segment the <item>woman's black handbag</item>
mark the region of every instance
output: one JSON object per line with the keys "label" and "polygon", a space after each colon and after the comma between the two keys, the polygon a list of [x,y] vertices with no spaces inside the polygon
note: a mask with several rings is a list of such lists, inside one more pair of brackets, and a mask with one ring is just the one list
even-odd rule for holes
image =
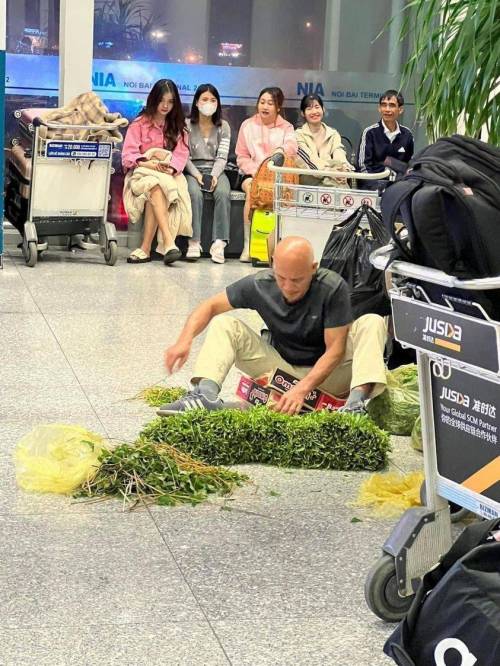
{"label": "woman's black handbag", "polygon": [[[384,273],[373,266],[370,262],[369,257],[372,251],[386,244],[391,240],[384,226],[381,216],[373,209],[366,205],[363,205],[341,224],[334,227],[325,246],[320,265],[325,268],[335,271],[347,282],[351,293],[351,304],[354,320],[365,314],[372,313],[384,316],[390,314],[390,303],[385,290]],[[364,219],[368,222],[368,228],[362,224]]]}
{"label": "woman's black handbag", "polygon": [[494,531],[500,529],[500,519],[478,522],[467,527],[437,567],[424,576],[407,615],[386,642],[384,652],[400,666],[498,666],[500,662],[500,543],[491,536]]}

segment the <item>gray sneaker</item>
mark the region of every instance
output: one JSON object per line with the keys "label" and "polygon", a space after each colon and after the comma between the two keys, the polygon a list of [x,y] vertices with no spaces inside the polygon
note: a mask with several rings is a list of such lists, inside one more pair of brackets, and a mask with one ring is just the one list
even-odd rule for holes
{"label": "gray sneaker", "polygon": [[365,401],[360,400],[355,402],[350,405],[345,405],[339,408],[338,411],[348,413],[367,414],[366,404]]}
{"label": "gray sneaker", "polygon": [[211,411],[223,409],[224,403],[219,397],[215,400],[211,400],[200,393],[195,391],[191,391],[183,397],[171,403],[167,403],[161,406],[156,413],[160,416],[171,416],[198,409],[202,409]]}

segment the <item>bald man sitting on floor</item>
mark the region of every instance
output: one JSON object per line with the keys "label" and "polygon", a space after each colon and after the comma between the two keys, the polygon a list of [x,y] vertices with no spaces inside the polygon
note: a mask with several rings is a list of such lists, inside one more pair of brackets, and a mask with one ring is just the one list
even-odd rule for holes
{"label": "bald man sitting on floor", "polygon": [[[362,412],[367,399],[385,390],[386,376],[383,356],[387,333],[384,319],[378,315],[367,314],[352,322],[349,289],[343,279],[333,271],[317,267],[311,244],[303,238],[289,237],[276,245],[273,257],[273,267],[247,276],[228,286],[225,291],[205,300],[190,314],[176,343],[165,351],[165,365],[170,374],[180,369],[188,359],[193,340],[210,324],[206,337],[196,362],[192,379],[193,390],[179,400],[161,406],[157,414],[167,416],[194,409],[217,410],[224,406],[218,394],[232,365],[251,377],[256,378],[278,367],[300,379],[294,387],[282,396],[274,408],[278,413],[295,414],[301,410],[306,395],[316,387],[336,396],[348,396],[344,410]],[[235,317],[220,315],[239,308],[256,310],[270,331],[271,339],[268,343],[255,331]]]}

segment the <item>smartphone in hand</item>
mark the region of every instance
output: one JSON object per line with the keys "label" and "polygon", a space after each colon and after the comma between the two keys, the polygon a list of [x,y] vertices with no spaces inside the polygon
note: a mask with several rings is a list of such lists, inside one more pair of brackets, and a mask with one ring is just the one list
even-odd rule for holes
{"label": "smartphone in hand", "polygon": [[211,192],[212,190],[212,176],[209,174],[203,174],[202,177],[201,189],[202,191]]}

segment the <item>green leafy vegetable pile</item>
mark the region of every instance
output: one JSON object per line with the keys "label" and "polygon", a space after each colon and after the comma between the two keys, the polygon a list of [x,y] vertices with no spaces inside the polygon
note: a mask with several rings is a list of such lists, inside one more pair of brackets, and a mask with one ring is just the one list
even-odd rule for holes
{"label": "green leafy vegetable pile", "polygon": [[207,465],[198,461],[168,445],[142,441],[135,444],[123,444],[112,450],[103,450],[99,457],[100,466],[95,476],[90,481],[86,482],[75,496],[81,498],[92,498],[121,497],[130,510],[140,504],[145,505],[155,503],[162,505],[172,505],[182,503],[196,504],[203,501],[210,493],[228,494],[237,486],[242,484],[248,477],[231,470]]}
{"label": "green leafy vegetable pile", "polygon": [[385,392],[368,402],[368,413],[375,423],[381,428],[395,435],[411,435],[415,422],[420,413],[417,365],[409,364],[397,368],[387,373],[387,388]]}
{"label": "green leafy vegetable pile", "polygon": [[143,399],[149,406],[157,407],[167,403],[173,402],[184,396],[187,392],[186,389],[179,387],[168,387],[157,385],[145,389],[138,394],[134,399]]}
{"label": "green leafy vegetable pile", "polygon": [[355,414],[323,411],[292,417],[273,412],[264,407],[258,407],[245,411],[228,409],[214,412],[197,410],[153,421],[145,427],[140,436],[141,441],[160,444],[166,442],[184,452],[212,465],[228,465],[250,463],[261,463],[287,467],[320,468],[343,470],[378,470],[385,467],[390,446],[388,434],[381,431],[367,416]]}

